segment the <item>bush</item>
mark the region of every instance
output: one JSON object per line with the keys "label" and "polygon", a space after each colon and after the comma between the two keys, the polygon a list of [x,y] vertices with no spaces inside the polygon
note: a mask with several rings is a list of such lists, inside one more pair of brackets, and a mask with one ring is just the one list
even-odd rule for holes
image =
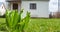
{"label": "bush", "polygon": [[52,18],[52,14],[50,12],[49,17],[50,18]]}
{"label": "bush", "polygon": [[60,18],[60,12],[54,12],[53,14],[53,18]]}

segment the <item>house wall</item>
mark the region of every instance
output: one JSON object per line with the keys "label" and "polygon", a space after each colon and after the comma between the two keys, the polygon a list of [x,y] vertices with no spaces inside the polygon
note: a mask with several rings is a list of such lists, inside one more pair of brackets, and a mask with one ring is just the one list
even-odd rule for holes
{"label": "house wall", "polygon": [[58,12],[60,12],[60,0],[58,0]]}
{"label": "house wall", "polygon": [[3,4],[0,6],[0,16],[3,16],[5,14],[6,10]]}
{"label": "house wall", "polygon": [[1,5],[0,7],[0,17],[1,15]]}
{"label": "house wall", "polygon": [[10,2],[6,5],[8,5],[8,9],[13,10],[13,3],[17,3],[18,5],[18,11],[20,11],[21,5],[21,3],[19,2]]}
{"label": "house wall", "polygon": [[[49,16],[49,10],[48,12],[49,2],[47,1],[22,1],[21,8],[24,8],[24,13],[25,11],[24,15],[25,15],[27,10],[28,11],[31,13],[31,17],[43,17],[48,18]],[[31,10],[30,7],[30,3],[36,3],[37,7],[37,9],[35,10]]]}

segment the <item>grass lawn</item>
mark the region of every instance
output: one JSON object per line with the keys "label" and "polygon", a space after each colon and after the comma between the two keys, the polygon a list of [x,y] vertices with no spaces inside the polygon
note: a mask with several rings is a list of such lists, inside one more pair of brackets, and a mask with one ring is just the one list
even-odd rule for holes
{"label": "grass lawn", "polygon": [[[60,32],[60,19],[30,19],[30,21],[26,29],[24,30],[27,32]],[[3,23],[5,22],[5,19],[4,18],[0,18],[0,22]]]}
{"label": "grass lawn", "polygon": [[5,23],[5,18],[0,18],[0,23]]}

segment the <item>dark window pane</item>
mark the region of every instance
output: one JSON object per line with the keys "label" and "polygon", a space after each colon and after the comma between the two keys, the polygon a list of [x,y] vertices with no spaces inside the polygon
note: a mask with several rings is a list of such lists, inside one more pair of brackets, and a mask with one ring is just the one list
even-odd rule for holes
{"label": "dark window pane", "polygon": [[30,9],[36,9],[36,3],[30,3]]}

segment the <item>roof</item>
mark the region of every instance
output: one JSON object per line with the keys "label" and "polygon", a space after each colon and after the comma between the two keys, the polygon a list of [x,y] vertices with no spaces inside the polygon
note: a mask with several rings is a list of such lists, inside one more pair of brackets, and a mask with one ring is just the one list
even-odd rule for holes
{"label": "roof", "polygon": [[5,0],[8,2],[12,2],[10,1],[15,2],[20,2],[22,0]]}
{"label": "roof", "polygon": [[50,1],[48,0],[21,0],[24,1]]}
{"label": "roof", "polygon": [[0,2],[0,7],[3,3],[4,2]]}
{"label": "roof", "polygon": [[5,0],[8,2],[12,2],[10,1],[15,2],[27,1],[50,1],[48,0]]}

